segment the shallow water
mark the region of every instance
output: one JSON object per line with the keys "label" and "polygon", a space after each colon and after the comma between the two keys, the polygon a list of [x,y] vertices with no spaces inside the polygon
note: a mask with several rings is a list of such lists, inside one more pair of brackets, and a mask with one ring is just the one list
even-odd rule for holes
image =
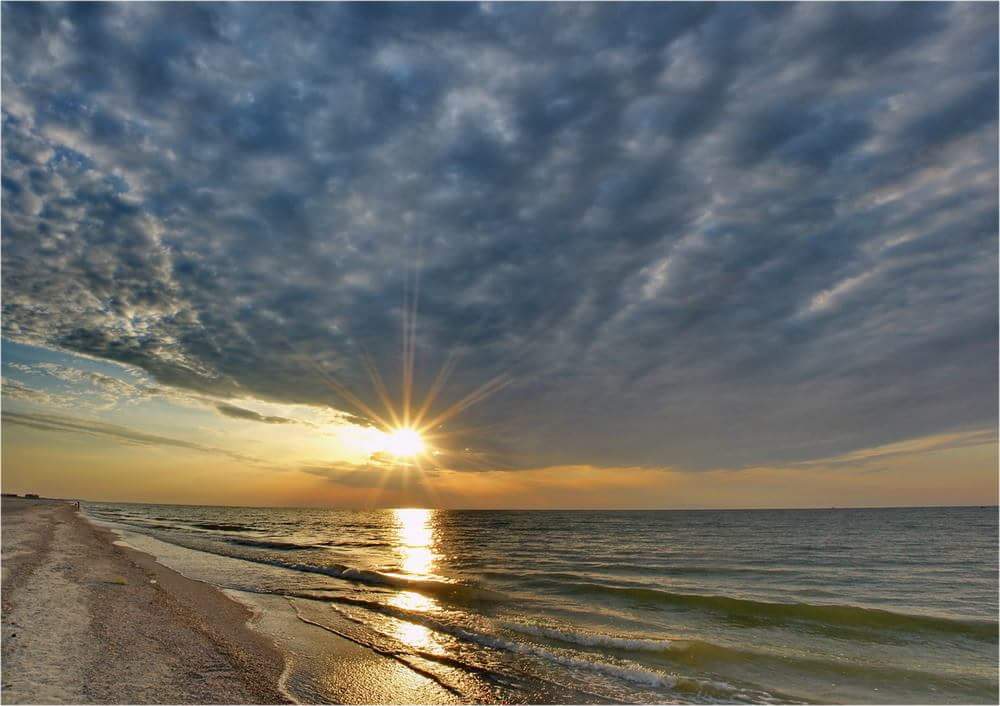
{"label": "shallow water", "polygon": [[[257,607],[291,606],[296,620],[382,651],[429,678],[457,701],[715,702],[997,703],[998,508],[619,512],[258,509],[86,503],[89,516],[118,527],[127,541],[164,557],[192,577],[259,597]],[[301,658],[288,690],[305,702],[335,697]]]}

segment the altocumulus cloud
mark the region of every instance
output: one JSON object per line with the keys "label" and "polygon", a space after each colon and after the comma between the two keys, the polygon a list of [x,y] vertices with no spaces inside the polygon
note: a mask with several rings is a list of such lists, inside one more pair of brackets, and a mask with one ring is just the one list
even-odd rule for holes
{"label": "altocumulus cloud", "polygon": [[419,271],[417,370],[432,371],[452,352],[459,360],[443,401],[501,372],[516,382],[455,422],[492,429],[493,440],[536,465],[579,463],[697,468],[808,460],[925,435],[994,425],[997,405],[997,6],[989,4],[614,5],[40,4],[3,6],[3,335],[142,367],[162,384],[220,397],[345,406],[323,379],[365,390],[365,352],[384,370],[398,370],[403,293]]}

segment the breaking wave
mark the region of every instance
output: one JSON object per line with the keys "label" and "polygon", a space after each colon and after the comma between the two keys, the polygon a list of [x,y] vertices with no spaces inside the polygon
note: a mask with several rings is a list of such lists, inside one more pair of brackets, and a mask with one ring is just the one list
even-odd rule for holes
{"label": "breaking wave", "polygon": [[506,628],[518,632],[588,647],[605,647],[627,651],[645,651],[658,652],[671,649],[673,643],[669,640],[662,639],[630,638],[563,630],[540,626],[527,625],[516,623],[503,623]]}
{"label": "breaking wave", "polygon": [[[708,696],[724,700],[752,700],[762,704],[773,701],[774,697],[767,692],[743,689],[722,681],[660,672],[633,664],[598,661],[584,658],[529,642],[522,642],[496,634],[487,634],[448,624],[424,614],[372,601],[343,597],[322,597],[309,594],[287,593],[288,597],[357,606],[431,629],[474,644],[520,655],[532,656],[564,667],[592,672],[646,687],[667,689],[679,692]],[[646,649],[657,643],[663,648],[663,641],[622,639],[616,643],[622,646],[633,642],[633,648]],[[608,637],[609,645],[617,639]],[[513,625],[502,625],[515,630]]]}
{"label": "breaking wave", "polygon": [[618,587],[592,583],[579,583],[565,587],[575,593],[595,593],[643,601],[723,613],[728,616],[775,622],[794,621],[809,621],[834,626],[846,626],[861,628],[955,633],[996,641],[998,626],[996,622],[953,619],[936,616],[906,614],[871,608],[843,605],[797,603],[776,603],[724,596],[678,593],[648,588]]}
{"label": "breaking wave", "polygon": [[243,538],[227,538],[225,541],[230,544],[242,546],[254,547],[284,551],[305,550],[310,550],[319,549],[322,547],[318,545],[269,540],[262,540]]}
{"label": "breaking wave", "polygon": [[203,529],[210,530],[232,532],[249,532],[256,531],[255,528],[249,527],[244,525],[224,523],[192,523],[191,526]]}

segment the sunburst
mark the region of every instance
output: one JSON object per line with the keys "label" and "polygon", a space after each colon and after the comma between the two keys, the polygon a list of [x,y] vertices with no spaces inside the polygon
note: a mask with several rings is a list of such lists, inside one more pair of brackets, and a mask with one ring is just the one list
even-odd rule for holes
{"label": "sunburst", "polygon": [[425,452],[426,448],[421,433],[414,429],[403,427],[384,433],[383,446],[384,451],[400,458],[414,458]]}
{"label": "sunburst", "polygon": [[381,410],[375,408],[310,360],[310,365],[338,396],[363,417],[371,421],[378,431],[371,447],[370,467],[383,473],[381,482],[375,492],[380,494],[392,473],[402,473],[408,482],[414,482],[430,492],[425,480],[426,471],[431,468],[448,468],[450,454],[461,455],[462,463],[486,466],[480,454],[470,454],[469,449],[453,452],[448,438],[462,433],[443,429],[466,409],[482,402],[511,383],[512,379],[507,373],[502,373],[487,380],[457,400],[440,409],[435,409],[440,395],[456,366],[456,356],[453,352],[447,356],[418,405],[414,398],[414,388],[416,353],[417,305],[419,290],[419,274],[414,274],[412,288],[409,274],[404,289],[402,325],[402,365],[401,388],[397,405],[373,359],[362,347],[360,360],[367,373]]}

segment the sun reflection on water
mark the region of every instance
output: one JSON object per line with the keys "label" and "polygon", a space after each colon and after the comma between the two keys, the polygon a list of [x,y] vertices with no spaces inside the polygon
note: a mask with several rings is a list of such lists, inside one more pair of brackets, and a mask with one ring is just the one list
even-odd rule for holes
{"label": "sun reflection on water", "polygon": [[395,637],[405,644],[410,647],[433,651],[438,645],[431,630],[422,625],[398,620],[395,632]]}
{"label": "sun reflection on water", "polygon": [[408,611],[419,612],[426,612],[431,611],[437,607],[437,602],[432,598],[413,591],[402,591],[393,595],[389,602],[392,605]]}
{"label": "sun reflection on water", "polygon": [[433,528],[431,523],[432,511],[427,509],[408,508],[393,511],[397,523],[398,543],[397,547],[400,557],[400,564],[405,573],[422,577],[429,576],[433,567],[435,559]]}
{"label": "sun reflection on water", "polygon": [[[430,577],[436,559],[432,510],[409,508],[393,510],[397,533],[397,549],[402,570],[407,574],[419,577]],[[409,646],[424,649],[431,649],[439,646],[432,631],[423,625],[402,620],[398,620],[395,627],[396,637]],[[437,608],[437,602],[432,598],[414,591],[400,591],[388,601],[394,606],[411,612],[428,612]]]}
{"label": "sun reflection on water", "polygon": [[[397,620],[395,627],[395,636],[408,646],[424,649],[432,649],[439,646],[433,631],[423,625],[402,620]],[[402,591],[392,597],[388,602],[392,605],[407,611],[422,612],[429,612],[438,606],[434,599],[412,591]]]}

